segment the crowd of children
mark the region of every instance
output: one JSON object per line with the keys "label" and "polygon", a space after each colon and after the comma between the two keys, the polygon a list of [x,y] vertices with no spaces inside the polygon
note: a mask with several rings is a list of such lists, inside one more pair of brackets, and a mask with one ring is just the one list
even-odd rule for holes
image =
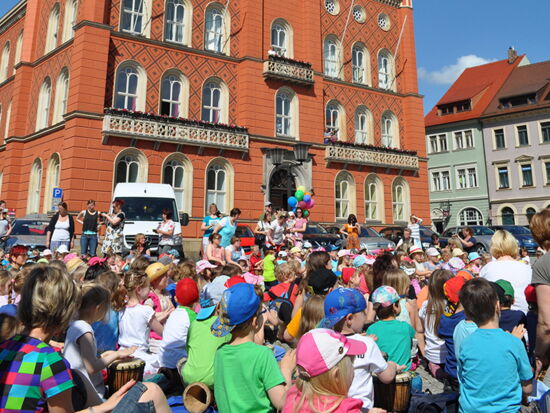
{"label": "crowd of children", "polygon": [[[395,251],[374,251],[313,248],[305,243],[287,248],[253,248],[249,256],[243,255],[238,238],[230,241],[232,249],[218,259],[212,243],[207,247],[206,259],[195,262],[182,260],[170,251],[151,262],[144,244],[129,257],[116,256],[86,259],[66,250],[36,254],[16,245],[3,258],[0,274],[0,371],[1,385],[0,411],[159,411],[170,411],[165,395],[181,391],[190,384],[202,383],[213,392],[215,409],[223,412],[385,412],[375,401],[376,383],[390,384],[398,377],[422,368],[445,385],[445,392],[458,392],[460,412],[516,412],[525,409],[532,381],[542,366],[535,356],[537,303],[530,277],[531,265],[506,231],[496,231],[491,256],[465,252],[456,244],[442,248],[438,242],[425,251],[413,241],[404,243]],[[136,358],[145,361],[145,383],[130,382],[114,394],[106,387],[105,370],[112,362]],[[512,264],[526,266],[520,277],[498,269]],[[532,228],[541,246],[548,231]],[[547,212],[533,221],[550,228]]]}

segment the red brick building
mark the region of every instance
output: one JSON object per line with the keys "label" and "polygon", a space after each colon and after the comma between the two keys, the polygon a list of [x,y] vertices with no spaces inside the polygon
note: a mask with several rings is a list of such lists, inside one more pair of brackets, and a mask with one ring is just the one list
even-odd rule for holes
{"label": "red brick building", "polygon": [[[355,212],[362,223],[383,224],[406,221],[410,212],[429,218],[422,98],[418,95],[412,0],[221,0],[217,2],[202,0],[22,0],[0,20],[0,196],[20,216],[30,213],[44,213],[51,208],[51,188],[62,187],[71,211],[83,209],[88,198],[97,199],[99,209],[106,209],[116,182],[165,182],[175,186],[180,209],[193,217],[187,236],[198,236],[198,223],[208,203],[215,200],[224,213],[234,206],[243,209],[243,219],[256,219],[268,199],[281,206],[296,186],[303,185],[314,190],[316,205],[312,216],[315,221],[333,222]],[[298,163],[292,151],[296,143],[309,143],[308,156]],[[274,148],[288,149],[281,163],[273,164]]]}

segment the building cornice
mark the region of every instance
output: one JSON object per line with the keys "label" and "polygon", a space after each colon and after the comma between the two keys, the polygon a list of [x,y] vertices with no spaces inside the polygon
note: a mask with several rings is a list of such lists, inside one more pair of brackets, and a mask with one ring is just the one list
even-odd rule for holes
{"label": "building cornice", "polygon": [[[518,202],[526,202],[538,200],[542,200],[546,201],[548,200],[548,196],[542,195],[535,195],[527,198],[521,197],[509,197],[505,199],[491,199],[490,202],[492,204],[504,204]],[[534,191],[540,188],[541,187],[536,186],[532,188],[529,188]]]}
{"label": "building cornice", "polygon": [[2,17],[0,19],[0,34],[4,33],[7,30],[20,19],[25,15],[26,11],[27,0],[22,0],[18,3]]}
{"label": "building cornice", "polygon": [[527,116],[531,116],[539,114],[550,114],[550,105],[542,107],[525,108],[525,110],[510,113],[494,114],[488,115],[480,119],[483,124],[487,124],[496,123],[509,120],[514,121],[523,118]]}
{"label": "building cornice", "polygon": [[66,49],[73,44],[74,40],[75,39],[70,39],[58,47],[47,54],[39,58],[32,62],[20,62],[16,65],[16,69],[17,68],[21,66],[26,66],[35,67],[39,65],[54,56]]}

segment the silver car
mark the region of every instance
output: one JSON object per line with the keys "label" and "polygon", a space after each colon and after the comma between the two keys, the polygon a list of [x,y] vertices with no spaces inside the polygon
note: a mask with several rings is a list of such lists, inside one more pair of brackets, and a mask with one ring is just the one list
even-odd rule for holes
{"label": "silver car", "polygon": [[389,249],[387,248],[395,249],[395,243],[383,237],[377,232],[373,229],[369,227],[361,226],[361,231],[359,237],[361,249],[366,249],[370,253],[375,250],[380,249]]}
{"label": "silver car", "polygon": [[41,251],[46,248],[46,229],[48,225],[48,222],[38,219],[28,219],[25,218],[21,219],[16,219],[14,223],[12,223],[13,229],[6,241],[6,250],[16,245],[20,245],[25,246],[31,249],[37,248]]}
{"label": "silver car", "polygon": [[[476,241],[475,248],[476,246],[476,251],[480,254],[490,251],[491,241],[492,236],[494,235],[494,231],[488,227],[484,226],[477,226],[468,226],[474,231],[474,237]],[[451,239],[452,236],[460,231],[467,226],[462,226],[460,227],[449,227],[443,232],[442,237],[445,237]]]}

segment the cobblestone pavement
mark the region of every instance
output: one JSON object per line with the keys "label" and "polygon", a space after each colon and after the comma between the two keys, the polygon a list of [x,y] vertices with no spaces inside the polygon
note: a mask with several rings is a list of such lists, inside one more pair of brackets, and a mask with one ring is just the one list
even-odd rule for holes
{"label": "cobblestone pavement", "polygon": [[430,390],[432,394],[437,394],[443,392],[443,383],[437,380],[433,377],[431,375],[425,366],[421,364],[416,371],[422,379],[423,391]]}

